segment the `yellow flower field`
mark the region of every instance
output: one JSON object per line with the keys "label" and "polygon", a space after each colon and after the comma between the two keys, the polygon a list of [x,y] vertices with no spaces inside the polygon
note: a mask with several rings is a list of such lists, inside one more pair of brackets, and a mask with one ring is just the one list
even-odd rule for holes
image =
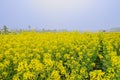
{"label": "yellow flower field", "polygon": [[108,33],[98,32],[93,33],[89,32],[79,33],[81,32],[34,32],[30,31],[32,32],[22,32],[17,34],[13,33],[7,34],[0,34],[0,80],[120,80],[120,32],[112,32]]}

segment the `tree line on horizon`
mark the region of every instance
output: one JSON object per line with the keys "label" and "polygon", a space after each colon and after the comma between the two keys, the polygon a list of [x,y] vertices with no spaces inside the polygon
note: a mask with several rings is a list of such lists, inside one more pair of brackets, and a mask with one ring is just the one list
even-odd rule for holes
{"label": "tree line on horizon", "polygon": [[[21,29],[17,30],[9,30],[9,28],[5,25],[1,28],[0,29],[0,34],[7,34],[13,32],[18,33],[24,31],[30,31],[43,32],[55,32],[64,31],[68,31],[64,29],[62,30],[55,30],[57,29],[52,30],[48,29],[44,29],[44,28],[40,30],[35,30],[30,27],[32,26],[28,26],[28,30]],[[98,30],[101,32],[120,32],[120,27],[115,27],[117,28],[112,28],[108,30]]]}
{"label": "tree line on horizon", "polygon": [[31,26],[28,26],[28,29],[17,29],[11,30],[5,25],[1,28],[0,29],[0,34],[6,34],[14,32],[14,33],[18,33],[24,31],[29,31],[42,32],[55,32],[66,31],[68,31],[64,29],[60,30],[52,29],[54,30],[48,29],[44,29],[44,28],[37,30],[39,29],[32,29]]}
{"label": "tree line on horizon", "polygon": [[5,34],[11,33],[10,32],[7,26],[5,25],[1,28],[0,29],[0,34],[4,33]]}

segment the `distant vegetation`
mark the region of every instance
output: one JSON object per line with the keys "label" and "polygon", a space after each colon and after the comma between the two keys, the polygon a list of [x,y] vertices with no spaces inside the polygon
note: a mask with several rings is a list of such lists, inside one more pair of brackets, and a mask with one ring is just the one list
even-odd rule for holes
{"label": "distant vegetation", "polygon": [[[5,25],[1,28],[0,29],[0,34],[7,34],[12,32],[13,33],[18,33],[24,31],[29,31],[42,32],[59,32],[68,31],[65,29],[60,30],[52,29],[54,30],[49,29],[45,29],[43,28],[38,30],[36,29],[32,29],[32,27],[30,26],[28,26],[28,29],[21,29],[9,30],[9,28]],[[98,32],[120,32],[120,27],[115,27],[117,28],[111,28],[107,30],[102,29],[104,30],[98,30]]]}
{"label": "distant vegetation", "polygon": [[10,32],[7,26],[4,25],[2,29],[0,29],[0,33],[3,34],[1,33],[5,34],[8,34]]}
{"label": "distant vegetation", "polygon": [[53,29],[54,30],[49,29],[45,29],[43,28],[38,30],[36,29],[32,29],[32,27],[30,26],[28,26],[28,29],[17,29],[11,30],[5,25],[1,28],[0,29],[0,34],[6,34],[13,33],[17,33],[25,31],[29,32],[29,31],[42,32],[62,32],[66,31],[67,33],[67,30],[63,29],[59,30]]}
{"label": "distant vegetation", "polygon": [[111,27],[110,32],[120,32],[120,27],[115,27],[117,28],[112,28]]}

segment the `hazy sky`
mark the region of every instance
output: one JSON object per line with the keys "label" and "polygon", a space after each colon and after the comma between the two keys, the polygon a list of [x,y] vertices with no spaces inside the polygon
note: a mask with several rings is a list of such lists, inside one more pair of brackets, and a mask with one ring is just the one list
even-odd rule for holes
{"label": "hazy sky", "polygon": [[1,0],[0,3],[0,27],[4,26],[2,25],[6,25],[11,29],[28,29],[28,27],[30,24],[32,28],[39,29],[45,28],[46,29],[58,29],[77,30],[92,30],[107,29],[115,27],[120,27],[120,0]]}

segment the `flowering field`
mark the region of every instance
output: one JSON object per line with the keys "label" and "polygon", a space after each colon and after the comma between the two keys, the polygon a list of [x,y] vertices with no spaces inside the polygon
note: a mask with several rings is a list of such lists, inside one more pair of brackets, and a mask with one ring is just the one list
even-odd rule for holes
{"label": "flowering field", "polygon": [[16,34],[12,33],[8,34],[0,34],[0,80],[120,80],[120,33],[118,32],[104,33],[100,32],[94,33],[89,33],[69,32],[45,32],[41,33],[33,32],[24,32]]}

